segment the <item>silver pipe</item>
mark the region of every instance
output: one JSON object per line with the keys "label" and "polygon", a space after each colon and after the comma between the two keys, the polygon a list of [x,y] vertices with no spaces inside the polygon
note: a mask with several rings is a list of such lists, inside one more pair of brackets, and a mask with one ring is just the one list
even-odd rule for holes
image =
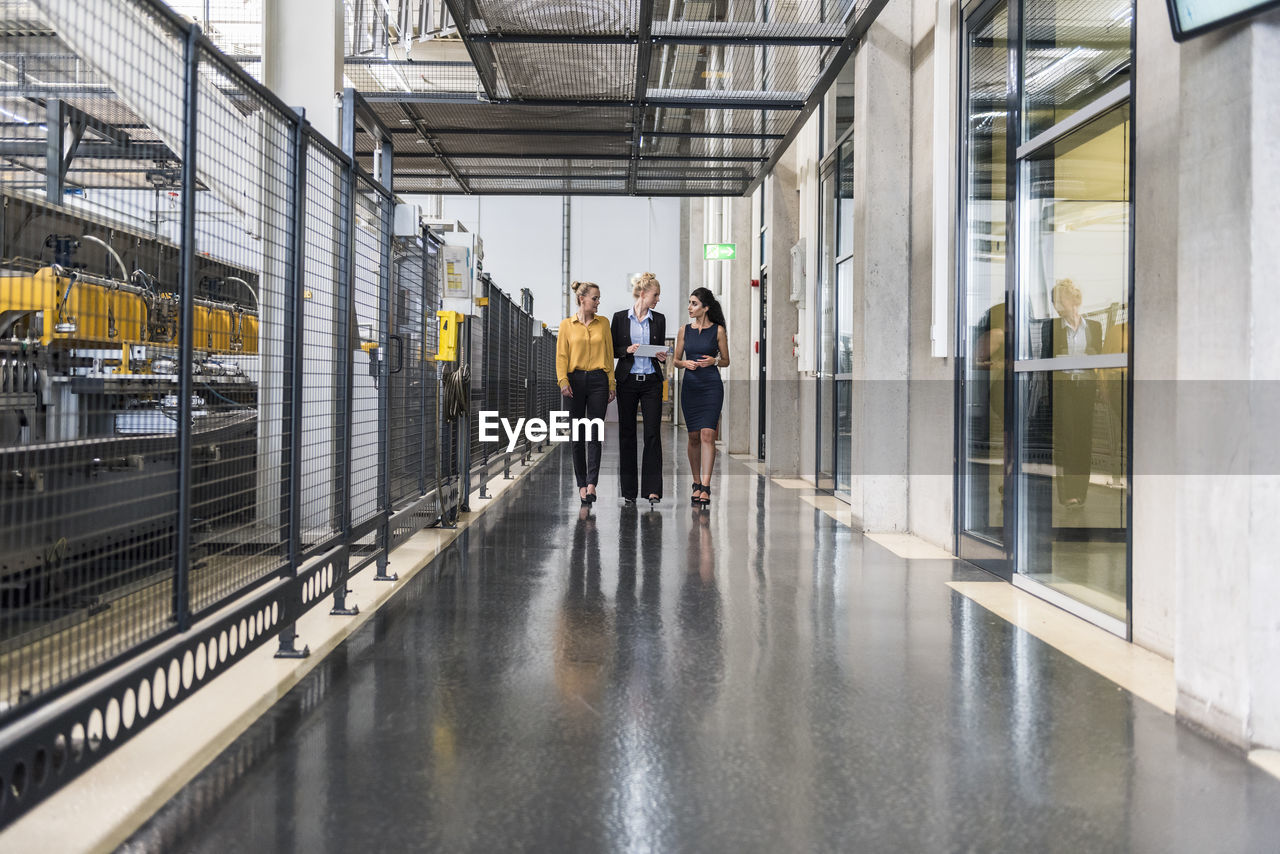
{"label": "silver pipe", "polygon": [[89,241],[97,244],[104,248],[115,261],[120,269],[122,276],[122,280],[126,281],[130,278],[127,269],[118,253],[106,242],[90,234],[83,234],[80,239]]}
{"label": "silver pipe", "polygon": [[[142,295],[152,291],[129,282],[120,282],[116,280],[98,276],[78,270],[69,271],[58,265],[50,265],[56,277],[68,277],[72,279],[72,284],[77,281],[97,285],[103,287],[116,288],[121,291],[137,295]],[[228,311],[234,311],[241,308],[237,303],[222,301],[201,297],[195,297],[195,304],[211,308],[215,308]],[[66,295],[62,298],[64,302],[70,292],[71,284],[69,284]],[[251,314],[257,316],[259,312],[255,309]]]}
{"label": "silver pipe", "polygon": [[257,295],[246,281],[238,277],[232,276],[227,276],[225,280],[239,283],[253,297],[255,305],[255,313],[260,313],[260,303]]}

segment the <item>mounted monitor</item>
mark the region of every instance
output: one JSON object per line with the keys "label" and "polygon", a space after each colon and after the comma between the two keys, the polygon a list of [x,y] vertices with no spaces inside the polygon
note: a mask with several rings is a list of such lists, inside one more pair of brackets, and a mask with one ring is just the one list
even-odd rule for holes
{"label": "mounted monitor", "polygon": [[1232,23],[1267,9],[1280,6],[1280,0],[1167,0],[1174,40],[1182,42],[1227,24]]}

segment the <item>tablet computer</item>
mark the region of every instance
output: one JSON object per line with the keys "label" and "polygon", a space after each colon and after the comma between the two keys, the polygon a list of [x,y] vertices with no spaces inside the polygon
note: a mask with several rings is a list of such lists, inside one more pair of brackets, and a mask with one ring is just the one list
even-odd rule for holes
{"label": "tablet computer", "polygon": [[668,348],[663,345],[653,345],[639,344],[633,355],[637,357],[647,357],[651,358],[655,357],[660,353],[668,352]]}

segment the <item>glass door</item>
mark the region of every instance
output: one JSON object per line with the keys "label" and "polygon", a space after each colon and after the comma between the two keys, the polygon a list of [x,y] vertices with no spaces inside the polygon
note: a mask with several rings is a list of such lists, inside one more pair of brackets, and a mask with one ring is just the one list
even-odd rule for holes
{"label": "glass door", "polygon": [[851,478],[853,439],[853,344],[854,322],[853,282],[854,218],[854,139],[851,132],[839,146],[836,174],[835,248],[836,254],[834,300],[830,310],[834,318],[833,389],[834,404],[833,425],[835,436],[834,473],[835,495],[846,501],[851,501]]}
{"label": "glass door", "polygon": [[964,10],[963,133],[957,355],[957,553],[1030,591],[1121,636],[1128,634],[1130,589],[1130,315],[1132,284],[1132,0],[1101,0],[1088,4],[1050,0],[978,0]]}
{"label": "glass door", "polygon": [[1126,634],[1128,617],[1128,317],[1130,270],[1130,110],[1127,101],[1027,155],[1020,163],[1021,232],[1018,352],[1015,367],[1021,437],[1018,472],[1019,524],[1018,584],[1043,595],[1117,633]]}
{"label": "glass door", "polygon": [[1010,464],[1008,423],[1009,396],[1006,353],[1009,281],[1007,261],[1009,209],[1008,198],[1010,109],[1012,93],[1009,57],[1009,16],[1007,0],[981,4],[965,19],[964,162],[960,217],[962,256],[959,279],[957,376],[958,382],[958,555],[1007,578],[1010,574],[1007,501],[1012,498],[1005,486]]}

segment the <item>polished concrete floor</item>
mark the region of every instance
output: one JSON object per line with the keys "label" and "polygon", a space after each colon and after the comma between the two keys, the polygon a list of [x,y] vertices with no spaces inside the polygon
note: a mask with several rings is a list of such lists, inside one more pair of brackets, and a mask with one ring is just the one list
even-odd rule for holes
{"label": "polished concrete floor", "polygon": [[125,850],[328,852],[375,851],[1275,851],[1280,845],[1280,781],[944,586],[950,580],[999,582],[955,560],[904,560],[842,526],[788,490],[722,457],[710,511],[690,510],[682,446],[677,477],[668,433],[668,496],[660,512],[620,507],[612,440],[597,503],[588,515],[579,509],[568,452],[558,452],[537,468],[125,844]]}

